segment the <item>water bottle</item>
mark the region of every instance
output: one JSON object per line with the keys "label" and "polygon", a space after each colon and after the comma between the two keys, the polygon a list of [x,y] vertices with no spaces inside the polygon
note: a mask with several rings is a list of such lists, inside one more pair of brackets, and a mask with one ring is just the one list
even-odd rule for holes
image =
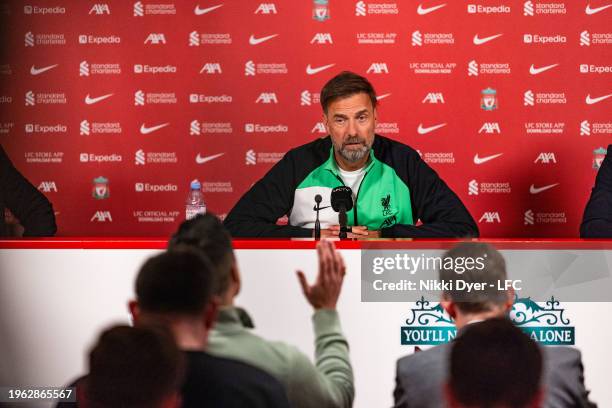
{"label": "water bottle", "polygon": [[190,186],[190,190],[186,200],[186,219],[188,220],[194,218],[197,214],[206,214],[206,206],[203,195],[201,191],[201,183],[196,179],[191,182]]}

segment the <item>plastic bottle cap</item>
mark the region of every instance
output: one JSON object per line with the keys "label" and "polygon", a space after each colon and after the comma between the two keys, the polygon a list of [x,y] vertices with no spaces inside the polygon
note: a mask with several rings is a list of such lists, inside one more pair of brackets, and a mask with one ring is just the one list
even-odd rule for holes
{"label": "plastic bottle cap", "polygon": [[197,190],[201,189],[201,182],[200,184],[199,180],[195,179],[196,180],[191,181],[190,187],[193,191],[193,189],[197,189]]}

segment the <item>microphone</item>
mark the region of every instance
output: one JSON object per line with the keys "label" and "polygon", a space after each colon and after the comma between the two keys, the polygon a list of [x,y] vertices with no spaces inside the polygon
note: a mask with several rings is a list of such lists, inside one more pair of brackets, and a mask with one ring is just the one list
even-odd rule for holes
{"label": "microphone", "polygon": [[321,229],[319,217],[319,212],[320,208],[319,206],[322,200],[322,199],[321,195],[317,194],[314,199],[315,199],[315,204],[316,202],[314,209],[316,212],[316,219],[315,223],[314,236],[315,240],[319,240],[321,236]]}
{"label": "microphone", "polygon": [[347,219],[346,212],[351,210],[353,208],[352,189],[346,186],[340,186],[333,189],[331,193],[331,203],[333,210],[339,213],[340,232],[339,236],[342,240],[347,238]]}

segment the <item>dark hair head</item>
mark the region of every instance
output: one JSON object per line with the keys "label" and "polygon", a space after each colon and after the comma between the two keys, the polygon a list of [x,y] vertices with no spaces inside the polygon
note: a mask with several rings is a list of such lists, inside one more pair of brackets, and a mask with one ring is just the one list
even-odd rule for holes
{"label": "dark hair head", "polygon": [[183,357],[170,333],[159,327],[139,327],[115,326],[103,332],[89,355],[89,374],[84,380],[84,395],[88,407],[97,408],[125,407],[138,408],[149,408],[157,406],[166,398],[179,390],[184,375],[184,362]]}
{"label": "dark hair head", "polygon": [[192,219],[184,221],[179,227],[177,231],[170,239],[169,244],[170,249],[178,245],[185,245],[196,248],[204,253],[210,260],[214,267],[214,285],[213,292],[218,295],[223,295],[227,290],[229,283],[231,267],[234,259],[231,237],[221,221],[214,215],[209,213],[197,216]]}
{"label": "dark hair head", "polygon": [[349,71],[344,71],[334,77],[325,84],[321,92],[320,101],[324,113],[327,114],[328,108],[331,103],[338,99],[349,97],[356,94],[363,93],[367,94],[371,101],[373,110],[377,105],[376,92],[371,84],[366,78]]}
{"label": "dark hair head", "polygon": [[444,291],[445,297],[453,301],[460,310],[467,313],[475,313],[490,310],[492,305],[504,305],[508,298],[507,292],[498,290],[498,281],[506,280],[507,276],[505,261],[502,255],[489,244],[474,242],[462,242],[443,254],[443,266],[439,272],[440,282],[453,282],[459,279],[471,283],[485,283],[485,289],[472,291],[460,290]]}
{"label": "dark hair head", "polygon": [[539,391],[542,372],[542,357],[539,346],[509,320],[504,318],[495,318],[468,325],[453,341],[450,362],[449,389],[456,401],[465,406],[474,407],[491,407],[524,408],[534,401]]}
{"label": "dark hair head", "polygon": [[211,262],[198,250],[184,246],[176,246],[166,252],[162,253],[147,260],[140,270],[136,279],[135,290],[140,309],[144,312],[196,316],[204,311],[211,298],[213,283],[213,268]]}

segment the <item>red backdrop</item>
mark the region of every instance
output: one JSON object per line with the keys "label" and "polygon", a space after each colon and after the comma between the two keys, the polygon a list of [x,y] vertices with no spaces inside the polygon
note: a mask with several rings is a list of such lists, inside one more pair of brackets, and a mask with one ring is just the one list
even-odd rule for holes
{"label": "red backdrop", "polygon": [[340,70],[351,70],[369,77],[380,97],[379,133],[415,147],[467,205],[485,237],[577,237],[581,216],[605,148],[612,140],[612,33],[610,1],[498,1],[446,2],[442,0],[351,1],[329,0],[223,1],[37,1],[0,4],[4,45],[0,62],[0,141],[18,168],[55,204],[60,235],[168,235],[184,217],[184,202],[191,179],[201,179],[209,210],[225,215],[238,198],[289,149],[323,135],[318,95],[323,84]]}

